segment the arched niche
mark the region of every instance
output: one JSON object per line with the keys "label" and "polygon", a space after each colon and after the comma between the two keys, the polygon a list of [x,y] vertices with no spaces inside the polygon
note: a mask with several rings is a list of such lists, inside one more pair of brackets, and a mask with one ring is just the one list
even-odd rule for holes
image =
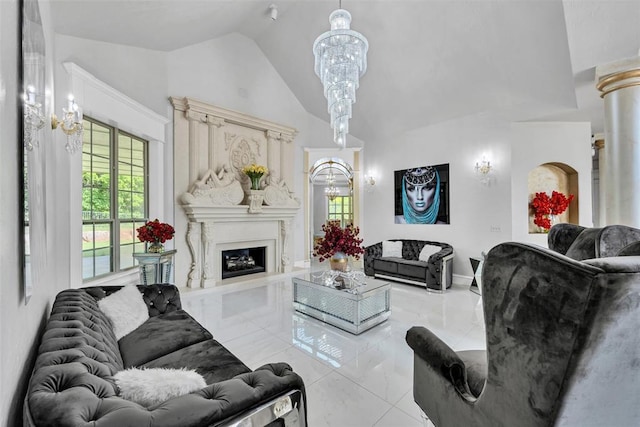
{"label": "arched niche", "polygon": [[[566,211],[559,215],[556,222],[579,224],[579,195],[578,172],[572,167],[563,163],[552,162],[539,165],[530,171],[528,175],[528,201],[530,204],[537,192],[545,192],[551,196],[553,190],[563,193],[567,196],[573,193],[574,197]],[[528,210],[528,229],[530,234],[535,233],[542,233],[542,231],[538,226],[534,224],[534,216],[533,211],[530,207]]]}

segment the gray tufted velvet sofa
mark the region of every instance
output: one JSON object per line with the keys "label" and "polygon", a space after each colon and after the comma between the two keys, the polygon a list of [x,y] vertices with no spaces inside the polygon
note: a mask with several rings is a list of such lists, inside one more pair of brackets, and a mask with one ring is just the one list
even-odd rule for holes
{"label": "gray tufted velvet sofa", "polygon": [[[99,427],[156,426],[179,427],[242,425],[284,425],[276,413],[291,423],[297,418],[293,425],[306,426],[306,400],[303,380],[285,363],[267,364],[253,371],[213,338],[211,334],[181,308],[179,290],[173,285],[138,286],[149,309],[149,320],[131,333],[116,341],[110,322],[98,307],[97,300],[116,291],[121,287],[96,287],[61,291],[56,298],[42,338],[24,405],[24,425],[29,426],[90,426]],[[118,390],[112,376],[118,371],[132,366],[154,368],[181,368],[194,369],[206,379],[207,387],[196,392],[171,399],[154,407],[146,408],[118,397]],[[279,410],[287,399],[295,409],[284,415]]]}
{"label": "gray tufted velvet sofa", "polygon": [[[640,256],[616,256],[576,260],[556,251],[529,244],[511,242],[497,245],[486,256],[483,272],[483,301],[487,351],[455,351],[425,327],[416,326],[407,331],[406,340],[414,352],[414,399],[437,427],[478,426],[497,427],[582,426],[640,426],[640,371],[638,364],[640,349]],[[578,257],[594,251],[593,245],[597,245],[601,255],[606,247],[618,253],[614,246],[627,247],[634,238],[635,229],[615,226],[606,231],[612,239],[603,238],[602,229],[558,229],[549,235],[549,246]],[[569,251],[577,236],[587,231],[583,238]]]}
{"label": "gray tufted velvet sofa", "polygon": [[[390,241],[402,241],[402,258],[394,257],[382,257],[382,242],[366,247],[364,255],[364,270],[366,275],[427,287],[426,289],[443,292],[452,285],[452,265],[454,254],[452,246],[446,243],[419,240],[391,239]],[[440,251],[432,255],[427,262],[419,261],[419,254],[426,244],[442,247]]]}

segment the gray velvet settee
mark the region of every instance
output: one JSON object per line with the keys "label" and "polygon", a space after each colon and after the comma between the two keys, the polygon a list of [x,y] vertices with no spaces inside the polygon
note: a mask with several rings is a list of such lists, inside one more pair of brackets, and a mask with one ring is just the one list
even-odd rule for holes
{"label": "gray velvet settee", "polygon": [[[98,300],[117,291],[121,287],[98,287],[64,290],[57,295],[42,337],[24,405],[24,423],[28,426],[93,426],[97,427],[156,426],[177,427],[243,425],[251,426],[286,425],[306,426],[306,400],[303,380],[285,363],[267,364],[253,371],[215,340],[213,336],[186,312],[182,310],[179,291],[174,285],[137,286],[148,307],[149,319],[117,342],[109,318],[99,309]],[[175,397],[149,408],[119,397],[119,389],[113,378],[114,374],[129,367],[193,369],[205,379],[206,387],[191,393]]]}
{"label": "gray velvet settee", "polygon": [[[364,270],[366,275],[391,280],[422,286],[430,290],[443,291],[450,287],[452,282],[452,265],[454,254],[452,246],[447,243],[418,240],[392,239],[391,242],[402,242],[402,257],[383,257],[383,241],[365,248],[364,259]],[[439,246],[441,249],[429,257],[427,261],[418,260],[424,245]]]}
{"label": "gray velvet settee", "polygon": [[[437,427],[478,426],[496,427],[507,426],[613,426],[620,427],[640,425],[640,370],[637,365],[640,352],[640,256],[617,256],[576,260],[553,250],[527,244],[510,242],[497,245],[486,256],[483,271],[483,300],[486,335],[486,351],[454,351],[425,327],[417,326],[407,331],[406,340],[414,352],[414,400]],[[608,229],[615,241],[600,240],[602,230],[582,229],[568,234],[552,228],[549,238],[550,246],[581,258],[579,246],[593,253],[593,245],[597,245],[601,254],[607,248],[632,245],[617,234],[623,227]],[[587,231],[583,238],[569,251],[577,236]]]}

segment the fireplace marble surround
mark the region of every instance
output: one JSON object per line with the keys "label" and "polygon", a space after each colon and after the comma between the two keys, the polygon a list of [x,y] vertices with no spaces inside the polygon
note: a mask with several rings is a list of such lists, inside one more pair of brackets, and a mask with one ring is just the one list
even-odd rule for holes
{"label": "fireplace marble surround", "polygon": [[[178,254],[175,269],[176,284],[181,283],[193,288],[222,285],[222,251],[257,246],[266,246],[265,263],[266,272],[287,272],[292,270],[292,222],[300,208],[300,202],[289,189],[288,183],[292,182],[293,144],[295,129],[237,112],[210,105],[193,99],[171,97],[170,101],[174,109],[174,196],[178,203],[175,211],[176,247]],[[270,172],[262,179],[261,191],[251,190],[249,178],[242,173],[242,167],[252,163],[266,165]]]}

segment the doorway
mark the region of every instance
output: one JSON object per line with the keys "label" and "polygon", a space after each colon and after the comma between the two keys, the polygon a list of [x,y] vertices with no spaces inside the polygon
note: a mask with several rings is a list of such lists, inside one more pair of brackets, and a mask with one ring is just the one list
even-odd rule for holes
{"label": "doorway", "polygon": [[[305,223],[305,247],[308,251],[305,263],[308,267],[313,259],[313,250],[314,236],[323,235],[321,227],[329,219],[340,219],[342,226],[351,223],[358,227],[361,221],[360,215],[362,199],[360,180],[360,148],[354,147],[343,149],[329,149],[305,148],[304,168],[307,175],[304,185]],[[336,190],[332,189],[331,180]]]}

